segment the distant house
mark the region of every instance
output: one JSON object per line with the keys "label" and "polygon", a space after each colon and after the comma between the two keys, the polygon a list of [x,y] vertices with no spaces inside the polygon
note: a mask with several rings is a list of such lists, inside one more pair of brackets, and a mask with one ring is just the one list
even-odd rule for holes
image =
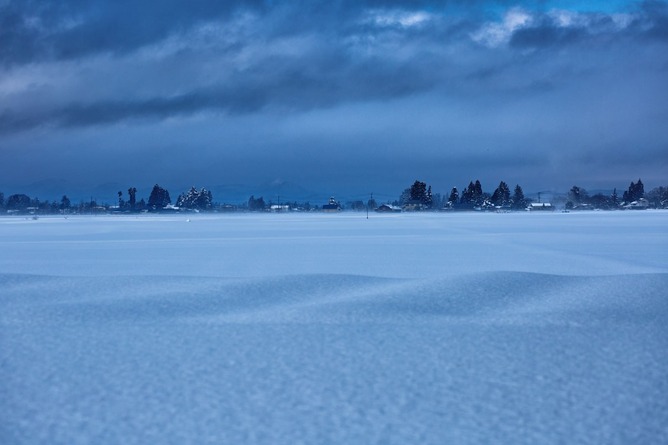
{"label": "distant house", "polygon": [[329,200],[328,204],[323,205],[323,211],[325,212],[332,213],[337,212],[341,210],[341,208],[340,204],[336,201],[334,197],[330,197]]}
{"label": "distant house", "polygon": [[392,204],[383,204],[381,205],[375,209],[376,212],[383,213],[400,212],[402,211],[401,207],[390,205]]}
{"label": "distant house", "polygon": [[554,206],[550,203],[530,203],[528,207],[527,206],[527,210],[532,211],[553,211],[555,210]]}
{"label": "distant house", "polygon": [[624,206],[625,209],[638,210],[643,210],[649,208],[649,202],[646,198],[641,198],[636,201],[634,201]]}
{"label": "distant house", "polygon": [[411,200],[409,201],[403,205],[402,210],[405,211],[411,212],[416,211],[422,211],[427,209],[427,208],[423,202],[419,200]]}
{"label": "distant house", "polygon": [[274,204],[269,207],[270,212],[278,213],[281,212],[286,212],[290,211],[290,206],[288,205],[284,205]]}

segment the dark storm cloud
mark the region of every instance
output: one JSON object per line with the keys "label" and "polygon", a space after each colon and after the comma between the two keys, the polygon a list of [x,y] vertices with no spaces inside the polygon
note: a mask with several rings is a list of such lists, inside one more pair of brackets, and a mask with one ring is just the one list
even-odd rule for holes
{"label": "dark storm cloud", "polygon": [[183,94],[155,97],[140,100],[131,97],[112,100],[99,100],[91,103],[75,102],[59,106],[50,111],[32,111],[25,114],[5,112],[0,120],[0,132],[9,132],[32,128],[41,125],[71,127],[113,123],[129,119],[160,119],[176,115],[188,115],[202,111],[216,111],[231,114],[246,114],[269,108],[278,111],[299,111],[331,106],[342,101],[379,100],[399,97],[430,89],[437,81],[437,72],[424,71],[411,64],[377,60],[352,61],[343,54],[309,59],[308,66],[302,66],[302,62],[289,59],[270,58],[243,72],[228,78],[225,83],[205,88],[197,88]]}
{"label": "dark storm cloud", "polygon": [[[466,31],[430,25],[412,27],[402,23],[401,12],[391,12],[380,25],[370,16],[345,14],[350,21],[332,26],[330,12],[335,6],[330,5],[307,15],[303,8],[276,8],[273,15],[265,10],[254,17],[256,29],[244,30],[238,35],[226,30],[235,26],[235,18],[215,24],[231,42],[213,42],[218,45],[215,51],[188,42],[189,24],[196,23],[195,17],[211,19],[212,14],[191,14],[191,18],[170,16],[158,25],[145,27],[131,19],[126,27],[116,27],[110,18],[104,23],[91,20],[61,33],[55,40],[53,51],[59,56],[76,57],[92,52],[123,51],[145,47],[146,42],[177,36],[185,42],[178,53],[189,54],[194,65],[208,63],[208,59],[220,60],[221,80],[205,86],[189,80],[149,96],[143,91],[118,91],[117,97],[95,97],[108,89],[107,85],[92,83],[86,90],[73,88],[68,102],[40,100],[38,106],[25,105],[20,98],[6,102],[0,130],[6,133],[40,126],[70,126],[112,123],[128,119],[161,118],[204,111],[216,111],[235,114],[252,112],[268,108],[293,111],[332,106],[345,101],[376,100],[396,98],[430,89],[450,75],[443,75],[449,63],[439,55],[441,38],[451,38]],[[286,42],[287,50],[264,50],[280,39],[294,39],[297,43]],[[117,55],[119,65],[131,65],[135,63],[133,54]],[[252,53],[241,68],[235,66],[235,58],[246,51]],[[323,3],[314,3],[305,9],[311,12]],[[144,83],[148,90],[154,84],[148,79]],[[306,42],[306,48],[298,48],[301,40]],[[173,73],[162,73],[164,79]],[[24,55],[30,51],[16,50]],[[115,11],[123,9],[115,4]],[[374,5],[387,2],[370,2]]]}
{"label": "dark storm cloud", "polygon": [[652,38],[668,41],[668,3],[657,1],[649,1],[642,4],[642,11],[647,19],[637,24],[640,29],[645,32],[646,35]]}
{"label": "dark storm cloud", "polygon": [[[111,123],[129,119],[157,119],[206,111],[246,113],[272,108],[291,111],[333,106],[346,101],[382,100],[402,97],[440,87],[456,95],[479,87],[484,78],[475,73],[502,73],[515,58],[501,49],[490,58],[488,52],[471,42],[471,34],[480,30],[483,22],[463,13],[453,20],[440,12],[454,2],[420,2],[384,1],[350,2],[308,2],[298,5],[273,5],[267,2],[233,2],[201,1],[184,4],[175,0],[148,4],[141,2],[71,2],[11,2],[2,7],[3,39],[0,54],[5,63],[31,62],[77,58],[95,54],[116,53],[120,64],[133,64],[133,51],[175,36],[186,41],[180,51],[194,54],[193,64],[204,63],[207,58],[220,58],[228,73],[220,82],[204,86],[189,82],[147,95],[119,90],[118,97],[94,97],[105,86],[92,84],[87,91],[72,91],[68,101],[60,100],[31,107],[6,103],[0,128],[2,132],[20,131],[41,125],[66,127]],[[593,36],[605,35],[609,40],[630,32],[617,30],[609,17],[601,14],[588,16],[586,21],[564,26],[551,16],[538,14],[531,24],[509,32],[510,48],[545,48],[556,45],[576,44]],[[310,41],[310,48],[286,53],[252,55],[242,68],[236,68],[233,56],[280,38],[302,38]],[[222,34],[232,39],[225,48],[212,53],[185,38],[194,27],[217,20]],[[636,17],[638,34],[660,34],[665,20],[665,8],[648,3]],[[537,91],[553,84],[543,79],[528,79],[524,85],[507,85],[490,75],[487,84],[503,88],[509,93]],[[252,28],[236,36],[234,12],[253,12],[255,19]],[[450,48],[459,45],[459,51],[470,51],[463,61],[452,57]],[[400,9],[424,7],[427,12],[412,13],[418,9]],[[467,4],[467,8],[475,8],[476,2]]]}
{"label": "dark storm cloud", "polygon": [[590,35],[585,27],[571,27],[565,28],[557,26],[547,20],[539,26],[534,26],[519,30],[513,33],[510,42],[511,46],[519,48],[538,48],[547,47],[555,45],[562,45],[575,43],[589,36]]}
{"label": "dark storm cloud", "polygon": [[[458,0],[426,0],[420,1],[398,0],[343,0],[335,1],[276,2],[268,0],[193,0],[186,2],[179,0],[163,0],[155,2],[145,2],[129,0],[63,0],[55,2],[47,2],[36,0],[6,0],[0,4],[0,64],[7,66],[49,60],[75,59],[101,53],[126,53],[159,41],[175,33],[182,32],[199,23],[228,18],[236,13],[251,12],[268,17],[264,31],[277,35],[302,32],[312,29],[325,30],[339,28],[362,11],[375,8],[442,10],[454,5],[461,10],[471,10],[486,2]],[[505,4],[503,0],[493,2],[493,4]]]}
{"label": "dark storm cloud", "polygon": [[583,16],[584,20],[569,23],[565,25],[559,22],[559,17],[547,14],[537,17],[530,25],[514,31],[509,42],[511,46],[519,49],[526,48],[548,48],[554,46],[564,46],[568,45],[613,43],[625,39],[634,39],[641,41],[647,38],[664,39],[668,38],[668,7],[664,4],[657,2],[647,2],[642,4],[632,17],[627,18],[628,23],[619,23],[614,20],[614,16],[600,13],[593,13]]}
{"label": "dark storm cloud", "polygon": [[[0,1],[0,165],[25,165],[38,176],[35,158],[44,164],[45,172],[58,163],[74,168],[88,156],[88,164],[112,165],[119,150],[132,152],[138,166],[164,151],[168,160],[177,159],[181,169],[171,173],[178,177],[188,164],[204,178],[203,165],[249,165],[258,178],[276,174],[300,176],[312,164],[337,166],[336,173],[349,170],[352,177],[361,176],[350,165],[357,162],[365,172],[379,160],[413,180],[417,174],[448,177],[459,186],[479,173],[496,182],[501,171],[509,181],[514,168],[530,171],[539,179],[546,164],[552,173],[583,170],[579,165],[593,158],[619,165],[619,158],[605,153],[638,146],[638,153],[665,159],[667,136],[664,127],[668,98],[665,89],[668,61],[668,11],[665,2],[648,2],[611,11],[593,6],[585,11],[559,9],[559,2],[530,3],[449,1],[311,1],[307,2],[235,1],[154,2],[65,0],[60,2]],[[630,163],[644,167],[639,156]],[[227,173],[240,176],[241,167]],[[67,162],[58,158],[67,152]],[[116,164],[116,172],[127,164]]]}
{"label": "dark storm cloud", "polygon": [[157,2],[140,2],[129,0],[102,1],[66,0],[53,2],[14,0],[0,7],[0,62],[7,64],[26,63],[47,59],[69,59],[101,52],[127,52],[159,40],[180,29],[186,29],[199,21],[224,17],[239,9],[259,9],[262,5],[261,1],[238,1],[194,0],[186,3],[178,0],[164,0]]}

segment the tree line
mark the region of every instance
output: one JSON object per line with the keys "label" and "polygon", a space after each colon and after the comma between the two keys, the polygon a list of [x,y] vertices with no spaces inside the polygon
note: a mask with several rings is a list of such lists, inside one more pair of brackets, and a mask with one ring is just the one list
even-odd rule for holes
{"label": "tree line", "polygon": [[[456,187],[452,188],[448,196],[441,198],[438,194],[433,194],[431,186],[420,180],[416,180],[411,186],[403,191],[398,200],[392,203],[407,210],[489,210],[493,209],[522,210],[531,204],[533,200],[525,196],[522,188],[518,183],[512,191],[506,182],[501,181],[491,194],[484,191],[479,180],[472,181],[460,191]],[[565,209],[592,209],[611,210],[631,206],[659,208],[668,208],[668,187],[657,187],[646,194],[641,178],[636,182],[632,182],[620,199],[615,188],[610,196],[599,193],[590,196],[584,188],[575,185],[568,191]]]}
{"label": "tree line", "polygon": [[118,199],[117,204],[99,204],[92,198],[88,201],[81,201],[77,204],[72,203],[68,195],[63,195],[60,201],[42,201],[37,198],[32,198],[25,194],[12,194],[5,200],[4,193],[0,192],[0,208],[9,212],[54,213],[83,213],[106,212],[110,211],[127,213],[149,211],[155,212],[173,209],[182,209],[202,211],[212,210],[214,205],[211,192],[203,188],[199,190],[194,187],[178,196],[175,205],[170,208],[172,202],[169,192],[164,188],[156,184],[152,189],[147,201],[143,198],[137,201],[137,187],[129,187],[126,195],[121,191],[117,192]]}
{"label": "tree line", "polygon": [[[263,211],[286,208],[307,211],[319,210],[322,206],[312,205],[308,202],[285,201],[281,203],[265,202],[263,197],[250,196],[247,202],[237,205],[223,205],[214,203],[211,191],[204,188],[199,189],[192,187],[178,196],[173,203],[169,191],[155,183],[148,198],[137,199],[137,189],[133,187],[128,188],[126,193],[118,191],[118,202],[113,204],[99,204],[93,199],[74,203],[65,195],[58,201],[42,201],[24,194],[14,194],[7,197],[0,191],[0,210],[12,213],[80,213],[113,212],[125,213],[140,212],[160,212],[181,210],[196,211]],[[533,201],[526,197],[521,186],[518,184],[512,189],[502,180],[492,193],[485,192],[479,180],[472,181],[460,190],[454,186],[445,196],[432,192],[432,187],[423,181],[415,180],[413,184],[402,192],[398,199],[390,203],[407,211],[442,210],[523,210]],[[620,198],[615,188],[610,196],[599,193],[591,195],[582,187],[574,186],[567,192],[565,209],[596,209],[609,210],[627,207],[632,204],[643,203],[641,207],[668,208],[668,187],[657,187],[646,193],[642,180],[630,184]],[[371,197],[366,203],[360,200],[348,202],[345,207],[355,211],[374,210],[379,204]]]}
{"label": "tree line", "polygon": [[456,210],[481,210],[497,208],[513,209],[517,210],[525,208],[531,200],[525,198],[521,185],[516,185],[512,194],[508,185],[502,180],[492,194],[484,192],[480,180],[472,181],[460,191],[456,186],[451,189],[449,195],[442,197],[438,194],[433,194],[431,186],[422,181],[416,180],[411,186],[403,191],[398,200],[392,204],[408,210],[431,210],[435,209]]}
{"label": "tree line", "polygon": [[640,179],[636,182],[631,182],[627,190],[623,192],[622,197],[619,198],[616,187],[610,196],[600,193],[591,195],[583,188],[574,185],[568,192],[568,199],[565,206],[566,209],[589,209],[612,210],[625,207],[668,208],[668,187],[656,187],[645,194],[644,185]]}

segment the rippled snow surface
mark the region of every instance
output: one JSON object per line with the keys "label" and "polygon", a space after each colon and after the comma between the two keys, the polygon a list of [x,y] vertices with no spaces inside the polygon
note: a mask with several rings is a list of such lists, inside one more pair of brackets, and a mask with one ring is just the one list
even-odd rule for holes
{"label": "rippled snow surface", "polygon": [[668,211],[553,214],[463,214],[337,215],[223,215],[18,218],[0,217],[0,443],[5,444],[398,444],[503,443],[668,444]]}

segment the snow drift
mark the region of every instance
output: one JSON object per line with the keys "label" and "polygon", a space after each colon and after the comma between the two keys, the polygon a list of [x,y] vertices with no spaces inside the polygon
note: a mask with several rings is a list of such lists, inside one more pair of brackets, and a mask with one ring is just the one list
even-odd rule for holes
{"label": "snow drift", "polygon": [[0,440],[6,444],[145,443],[346,443],[350,444],[459,443],[666,443],[668,439],[668,269],[665,228],[668,213],[640,214],[522,215],[394,215],[367,222],[343,214],[332,217],[195,217],[190,224],[179,218],[90,218],[38,221],[0,220]]}

